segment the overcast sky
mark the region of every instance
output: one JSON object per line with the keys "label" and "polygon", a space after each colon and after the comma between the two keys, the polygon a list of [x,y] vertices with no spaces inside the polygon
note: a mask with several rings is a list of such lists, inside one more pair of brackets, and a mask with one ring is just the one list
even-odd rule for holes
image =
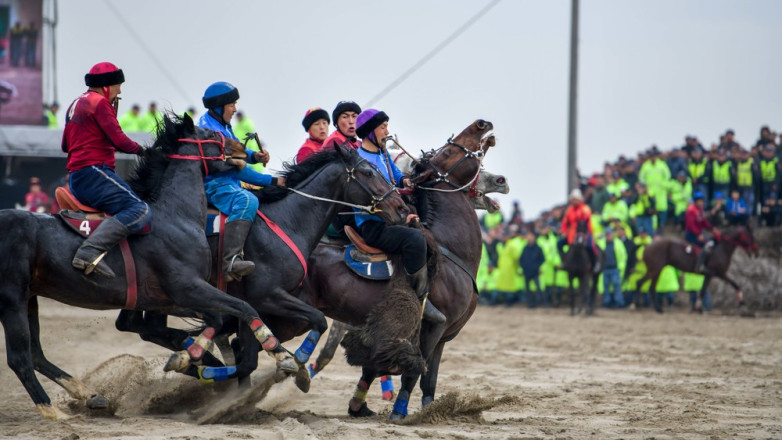
{"label": "overcast sky", "polygon": [[[330,112],[339,100],[350,99],[363,105],[490,2],[486,0],[304,1],[275,2],[251,1],[68,0],[59,2],[58,47],[58,100],[66,106],[84,89],[83,74],[98,61],[112,61],[126,72],[121,113],[137,102],[145,107],[151,100],[180,112],[192,104],[200,109],[203,90],[214,81],[227,81],[239,87],[241,97],[237,106],[253,120],[272,154],[271,168],[279,169],[283,160],[290,160],[306,137],[300,122],[307,108],[320,105]],[[707,145],[731,127],[742,144],[755,143],[761,124],[782,131],[782,88],[779,80],[782,69],[782,1],[768,0],[581,0],[578,163],[583,173],[597,171],[606,159],[647,148],[654,143],[663,148],[682,144],[685,133],[695,134]],[[528,218],[565,199],[570,11],[570,0],[503,0],[424,66],[374,106],[390,114],[390,129],[407,149],[435,148],[478,117],[494,122],[498,143],[484,161],[488,170],[508,176],[512,193],[499,197],[506,211],[513,200],[519,200]]]}

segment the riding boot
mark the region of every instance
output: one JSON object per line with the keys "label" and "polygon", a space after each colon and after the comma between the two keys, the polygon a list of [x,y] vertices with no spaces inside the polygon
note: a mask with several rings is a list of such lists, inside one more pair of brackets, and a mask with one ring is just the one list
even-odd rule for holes
{"label": "riding boot", "polygon": [[709,255],[714,245],[714,241],[708,241],[705,245],[698,256],[698,260],[697,260],[695,272],[697,273],[706,274],[707,270],[706,269],[706,263]]}
{"label": "riding boot", "polygon": [[82,244],[77,251],[72,261],[72,266],[83,271],[88,275],[94,271],[100,275],[107,278],[115,278],[115,274],[112,270],[102,259],[113,246],[129,235],[129,230],[121,223],[113,217],[107,217],[99,226]]}
{"label": "riding boot", "polygon": [[423,318],[436,324],[440,324],[446,322],[446,317],[431,302],[427,300],[429,292],[429,285],[427,267],[424,266],[413,274],[408,274],[410,284],[414,290],[418,298],[422,302],[423,308]]}
{"label": "riding boot", "polygon": [[241,279],[241,277],[249,274],[254,270],[255,266],[253,262],[243,260],[243,249],[246,238],[252,226],[252,222],[245,220],[236,220],[225,223],[222,258],[222,268],[224,277],[227,282]]}

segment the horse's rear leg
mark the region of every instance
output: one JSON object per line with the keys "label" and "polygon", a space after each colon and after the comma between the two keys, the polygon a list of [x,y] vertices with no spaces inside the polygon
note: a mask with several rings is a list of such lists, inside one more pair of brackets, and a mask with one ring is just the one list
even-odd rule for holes
{"label": "horse's rear leg", "polygon": [[69,417],[54,406],[35,375],[31,351],[31,335],[26,310],[20,303],[0,308],[0,321],[4,326],[8,364],[20,380],[42,416],[48,419],[65,419]]}
{"label": "horse's rear leg", "polygon": [[[730,284],[734,289],[738,305],[740,307],[745,305],[744,297],[740,287],[736,282],[727,276],[727,274],[723,274],[718,276],[720,278]],[[707,287],[704,279],[704,285],[702,291]]]}
{"label": "horse's rear leg", "polygon": [[425,407],[432,403],[435,397],[435,393],[439,370],[439,366],[445,343],[444,341],[440,341],[435,348],[429,359],[428,364],[427,372],[421,377],[420,386],[422,393],[422,407]]}
{"label": "horse's rear leg", "polygon": [[40,328],[38,314],[38,305],[37,296],[32,296],[28,303],[28,320],[30,332],[30,347],[34,369],[58,384],[65,389],[72,398],[86,401],[86,406],[91,409],[106,409],[108,406],[108,402],[105,398],[90,388],[80,380],[71,376],[50,362],[44,355],[40,341]]}
{"label": "horse's rear leg", "polygon": [[377,376],[376,372],[366,367],[362,367],[362,375],[357,385],[353,396],[349,402],[348,414],[352,417],[370,417],[376,415],[376,413],[368,408],[366,401],[368,390],[371,384]]}
{"label": "horse's rear leg", "polygon": [[333,358],[337,348],[350,327],[348,325],[339,321],[332,321],[332,325],[330,326],[327,339],[320,352],[315,362],[309,365],[310,376],[313,377],[323,369]]}

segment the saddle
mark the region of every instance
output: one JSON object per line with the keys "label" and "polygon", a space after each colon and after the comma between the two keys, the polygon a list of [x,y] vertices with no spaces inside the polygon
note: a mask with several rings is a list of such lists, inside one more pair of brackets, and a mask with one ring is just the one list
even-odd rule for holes
{"label": "saddle", "polygon": [[368,245],[356,230],[346,224],[344,230],[351,243],[345,247],[344,260],[349,269],[359,276],[363,278],[375,280],[389,280],[393,276],[394,270],[394,266],[386,253],[379,249]]}

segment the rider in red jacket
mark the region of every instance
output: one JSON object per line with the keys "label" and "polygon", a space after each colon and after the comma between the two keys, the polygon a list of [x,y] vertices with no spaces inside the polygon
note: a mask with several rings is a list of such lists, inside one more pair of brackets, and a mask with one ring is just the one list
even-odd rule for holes
{"label": "rider in red jacket", "polygon": [[562,237],[558,244],[561,253],[565,244],[571,245],[575,240],[579,223],[585,222],[587,229],[587,248],[592,250],[589,254],[594,273],[600,273],[600,264],[598,256],[598,252],[593,240],[592,233],[591,217],[592,213],[590,207],[584,203],[584,198],[581,191],[576,188],[571,191],[570,198],[570,203],[563,216],[561,224],[561,229]]}
{"label": "rider in red jacket", "polygon": [[696,264],[696,272],[705,272],[705,265],[709,254],[714,245],[714,240],[706,240],[705,231],[713,231],[716,237],[718,232],[711,224],[706,217],[704,206],[704,195],[700,192],[693,193],[693,203],[690,204],[685,212],[685,237],[686,241],[703,248],[702,252],[698,255],[698,260]]}
{"label": "rider in red jacket", "polygon": [[350,101],[340,101],[337,105],[332,113],[333,124],[337,128],[323,143],[323,148],[333,148],[334,144],[342,145],[347,144],[356,149],[361,148],[361,143],[356,137],[356,120],[361,111],[360,106],[354,102]]}
{"label": "rider in red jacket", "polygon": [[296,157],[296,163],[300,163],[310,156],[322,150],[324,140],[328,137],[328,127],[330,120],[328,112],[318,107],[308,109],[302,122],[304,129],[308,132],[309,136],[299,150]]}
{"label": "rider in red jacket", "polygon": [[130,234],[140,232],[151,220],[151,210],[114,171],[115,165],[115,150],[133,154],[141,154],[145,149],[124,135],[116,118],[116,105],[124,78],[123,71],[109,62],[95,64],[84,77],[88,90],[75,100],[68,108],[61,146],[63,151],[68,153],[67,168],[69,172],[69,186],[72,193],[81,203],[110,214],[101,224],[83,243],[72,260],[72,265],[88,274],[95,270],[98,274],[112,279],[116,275],[102,259],[111,248]]}

